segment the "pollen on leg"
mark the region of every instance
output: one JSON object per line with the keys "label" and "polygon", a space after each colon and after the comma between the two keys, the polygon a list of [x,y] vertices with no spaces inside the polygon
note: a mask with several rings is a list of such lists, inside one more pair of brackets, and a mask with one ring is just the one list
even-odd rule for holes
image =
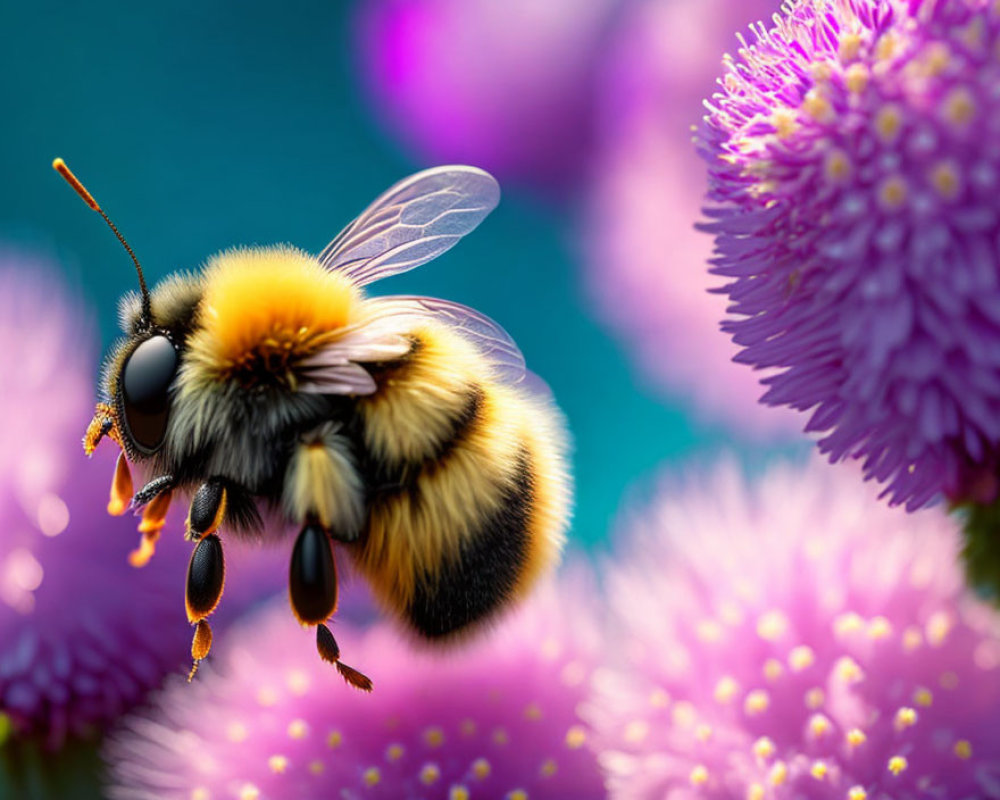
{"label": "pollen on leg", "polygon": [[107,508],[108,513],[113,516],[121,516],[128,509],[133,493],[133,485],[129,467],[124,451],[119,456],[117,461]]}

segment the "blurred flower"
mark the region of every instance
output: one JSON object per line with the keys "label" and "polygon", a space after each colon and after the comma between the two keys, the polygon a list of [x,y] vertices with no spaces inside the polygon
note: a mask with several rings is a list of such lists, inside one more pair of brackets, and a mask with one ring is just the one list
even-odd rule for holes
{"label": "blurred flower", "polygon": [[375,0],[358,6],[361,68],[377,105],[395,132],[408,139],[423,158],[434,162],[465,162],[496,172],[501,179],[512,178],[546,186],[573,183],[581,171],[592,133],[592,79],[602,38],[614,9],[622,0],[511,0],[502,3],[495,0]]}
{"label": "blurred flower", "polygon": [[[115,460],[114,447],[106,442],[89,462],[82,453],[81,436],[93,410],[91,372],[94,365],[89,326],[61,289],[55,266],[29,257],[4,254],[0,259],[0,468],[0,720],[17,740],[40,741],[50,748],[59,747],[67,736],[90,737],[142,698],[167,673],[187,663],[192,632],[184,615],[183,581],[191,546],[182,540],[183,522],[173,517],[152,563],[141,571],[128,566],[127,554],[139,543],[135,517],[109,518],[106,507]],[[282,585],[287,571],[270,553],[253,559],[229,558],[232,579],[222,606],[222,619]]]}
{"label": "blurred flower", "polygon": [[1000,696],[1000,623],[994,611],[965,592],[957,560],[957,530],[947,516],[934,510],[907,517],[885,507],[852,472],[816,463],[807,468],[776,468],[749,490],[734,467],[720,469],[712,480],[659,500],[636,524],[635,535],[607,580],[628,669],[603,679],[587,712],[615,796],[632,798],[785,799],[838,800],[1000,797],[1000,727],[995,723]]}
{"label": "blurred flower", "polygon": [[884,482],[891,501],[915,510],[943,492],[951,499],[994,499],[997,487],[997,445],[1000,440],[1000,317],[998,186],[1000,114],[999,15],[988,0],[795,2],[773,31],[763,29],[727,68],[699,138],[711,171],[707,230],[716,234],[715,272],[732,280],[726,288],[736,317],[724,325],[742,349],[739,360],[758,368],[784,370],[767,379],[766,403],[813,411],[806,430],[822,432],[821,449],[834,460],[849,456],[864,459],[864,476]]}
{"label": "blurred flower", "polygon": [[152,712],[130,716],[108,747],[113,798],[257,798],[265,800],[323,797],[414,798],[597,798],[605,795],[595,759],[585,745],[588,735],[575,710],[585,693],[601,640],[590,609],[590,583],[545,587],[487,637],[445,653],[414,650],[384,623],[366,632],[344,625],[337,631],[345,659],[373,676],[376,687],[370,696],[346,687],[331,666],[317,659],[311,635],[287,626],[287,607],[282,603],[229,636],[224,653],[192,688],[179,683],[163,692]]}
{"label": "blurred flower", "polygon": [[644,0],[631,5],[600,80],[600,146],[582,230],[592,298],[603,314],[630,344],[643,371],[669,391],[693,399],[699,416],[712,421],[720,419],[747,435],[763,438],[800,431],[802,424],[794,414],[767,408],[757,402],[763,391],[755,374],[731,362],[738,350],[718,328],[726,308],[724,298],[708,292],[714,282],[704,269],[711,256],[711,243],[695,230],[701,206],[706,167],[691,155],[691,126],[704,114],[702,100],[711,90],[721,65],[723,53],[739,44],[734,34],[744,24],[772,15],[780,0]]}

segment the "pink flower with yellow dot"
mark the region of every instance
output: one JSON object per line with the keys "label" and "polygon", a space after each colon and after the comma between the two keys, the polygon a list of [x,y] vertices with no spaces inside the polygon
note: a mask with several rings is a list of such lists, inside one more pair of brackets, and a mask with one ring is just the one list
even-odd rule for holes
{"label": "pink flower with yellow dot", "polygon": [[1000,797],[1000,727],[995,723],[1000,696],[1000,626],[992,610],[966,593],[956,564],[958,531],[946,515],[933,511],[910,517],[886,509],[854,475],[816,463],[807,470],[776,469],[749,490],[735,469],[721,469],[711,481],[660,501],[635,524],[635,535],[608,578],[609,595],[622,635],[617,644],[627,664],[601,678],[587,712],[614,797],[779,800],[861,800]]}
{"label": "pink flower with yellow dot", "polygon": [[764,402],[812,412],[807,429],[822,434],[819,447],[833,459],[863,458],[865,476],[883,482],[891,501],[915,509],[943,494],[953,500],[996,498],[1000,440],[1000,180],[1000,7],[992,0],[803,0],[791,3],[774,28],[756,27],[752,40],[730,61],[700,133],[700,147],[711,169],[707,230],[717,236],[713,272],[726,278],[733,316],[724,326],[742,349],[736,360],[781,373],[767,378]]}
{"label": "pink flower with yellow dot", "polygon": [[308,636],[287,627],[284,608],[269,609],[253,620],[193,685],[179,683],[162,694],[152,713],[131,717],[109,747],[114,798],[156,797],[165,800],[292,800],[296,798],[418,798],[536,800],[543,798],[600,798],[605,794],[595,757],[588,747],[590,734],[576,710],[588,690],[600,639],[577,578],[542,590],[527,605],[486,637],[448,652],[417,651],[386,624],[349,635],[370,666],[375,686],[371,695],[351,691],[328,666],[311,657],[314,646]]}

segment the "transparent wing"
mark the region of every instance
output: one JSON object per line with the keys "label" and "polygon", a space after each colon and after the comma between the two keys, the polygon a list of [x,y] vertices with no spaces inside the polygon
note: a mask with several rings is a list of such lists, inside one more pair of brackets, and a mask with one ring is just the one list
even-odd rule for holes
{"label": "transparent wing", "polygon": [[406,295],[394,295],[376,298],[384,313],[397,317],[430,318],[457,330],[474,344],[493,364],[497,377],[505,383],[514,384],[524,380],[526,373],[525,359],[517,345],[507,332],[497,323],[485,315],[467,306],[438,298]]}
{"label": "transparent wing", "polygon": [[467,166],[442,166],[417,173],[394,185],[374,201],[371,206],[341,232],[320,254],[319,260],[326,268],[344,273],[359,286],[415,268],[447,251],[461,238],[477,227],[499,202],[500,190],[497,181],[483,170]]}

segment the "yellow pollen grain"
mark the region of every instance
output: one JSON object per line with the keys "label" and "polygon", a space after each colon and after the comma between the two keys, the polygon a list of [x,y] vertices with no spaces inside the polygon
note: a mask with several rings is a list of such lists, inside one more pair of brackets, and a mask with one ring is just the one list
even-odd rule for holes
{"label": "yellow pollen grain", "polygon": [[950,124],[956,127],[964,127],[972,121],[976,112],[976,103],[972,94],[966,87],[956,87],[949,92],[942,101],[942,112],[945,120]]}
{"label": "yellow pollen grain", "polygon": [[963,760],[969,759],[972,755],[972,747],[970,741],[962,739],[956,742],[954,746],[953,751],[957,757]]}
{"label": "yellow pollen grain", "polygon": [[920,61],[924,74],[929,77],[933,77],[942,74],[947,68],[951,62],[951,54],[947,45],[942,42],[934,42],[927,46],[921,56]]}
{"label": "yellow pollen grain", "polygon": [[273,706],[278,701],[278,694],[272,687],[261,687],[256,694],[256,699],[259,705],[266,707]]}
{"label": "yellow pollen grain", "polygon": [[681,728],[688,728],[692,726],[697,718],[697,713],[695,707],[690,702],[684,701],[680,701],[674,705],[671,716],[675,725]]}
{"label": "yellow pollen grain", "polygon": [[832,121],[835,117],[834,109],[830,102],[814,89],[807,92],[802,104],[802,109],[805,113],[816,121],[825,123]]}
{"label": "yellow pollen grain", "polygon": [[899,176],[893,176],[884,180],[879,188],[878,194],[881,205],[888,210],[898,210],[904,203],[907,196],[907,186],[905,180]]}
{"label": "yellow pollen grain", "polygon": [[764,800],[766,795],[766,791],[763,785],[759,783],[753,783],[748,788],[746,796],[748,800]]}
{"label": "yellow pollen grain", "polygon": [[845,738],[849,746],[853,748],[864,744],[867,738],[865,733],[860,728],[854,728],[848,731]]}
{"label": "yellow pollen grain", "polygon": [[707,783],[709,778],[708,768],[703,765],[697,765],[692,770],[689,776],[690,783],[694,786],[701,786]]}
{"label": "yellow pollen grain", "polygon": [[810,667],[815,661],[815,653],[809,646],[802,645],[793,648],[788,657],[789,666],[793,672],[800,672]]}
{"label": "yellow pollen grain", "polygon": [[696,635],[700,641],[707,643],[717,642],[721,640],[723,633],[722,626],[717,622],[713,620],[701,620],[696,627]]}
{"label": "yellow pollen grain", "polygon": [[448,796],[449,800],[470,800],[471,794],[467,787],[459,785],[457,785],[450,788]]}
{"label": "yellow pollen grain", "polygon": [[530,721],[537,721],[542,719],[542,713],[541,709],[537,703],[530,703],[524,710],[523,714],[525,718]]}
{"label": "yellow pollen grain", "polygon": [[282,755],[273,755],[268,760],[268,766],[271,771],[276,774],[280,774],[284,773],[288,766],[288,758]]}
{"label": "yellow pollen grain", "polygon": [[785,669],[779,660],[770,657],[765,663],[763,667],[763,674],[766,680],[773,683],[781,677]]}
{"label": "yellow pollen grain", "polygon": [[391,762],[398,761],[405,754],[405,749],[400,743],[393,743],[388,746],[386,750],[386,759]]}
{"label": "yellow pollen grain", "polygon": [[304,696],[308,690],[310,683],[308,676],[305,672],[298,670],[293,670],[288,675],[286,679],[287,686],[292,694],[296,696]]}
{"label": "yellow pollen grain", "polygon": [[781,139],[787,139],[794,135],[798,128],[798,124],[795,112],[789,109],[782,108],[774,111],[771,116],[770,121],[775,130],[775,134]]}
{"label": "yellow pollen grain", "polygon": [[731,677],[725,676],[717,682],[714,692],[714,697],[715,701],[721,704],[729,704],[734,700],[739,691],[739,684]]}
{"label": "yellow pollen grain", "polygon": [[238,722],[233,722],[228,725],[226,731],[226,736],[229,741],[235,743],[240,743],[245,741],[249,735],[249,730],[245,724]]}
{"label": "yellow pollen grain", "polygon": [[756,630],[758,636],[765,641],[775,641],[781,638],[785,633],[789,626],[789,622],[785,614],[778,610],[772,610],[762,615],[757,621]]}
{"label": "yellow pollen grain", "polygon": [[308,768],[310,773],[315,776],[321,775],[325,770],[325,766],[322,761],[318,760],[314,760],[309,763]]}
{"label": "yellow pollen grain", "polygon": [[553,759],[549,758],[544,761],[540,767],[539,773],[542,778],[549,778],[555,775],[558,770],[557,762]]}
{"label": "yellow pollen grain", "polygon": [[586,730],[581,726],[577,725],[570,728],[567,732],[565,738],[566,746],[571,749],[578,749],[586,743]]}
{"label": "yellow pollen grain", "polygon": [[836,617],[834,621],[834,632],[839,638],[862,630],[864,629],[864,621],[860,615],[854,612],[846,612]]}
{"label": "yellow pollen grain", "polygon": [[252,784],[248,783],[241,787],[239,796],[239,800],[257,800],[260,796],[260,792],[259,788]]}
{"label": "yellow pollen grain", "polygon": [[896,54],[898,43],[897,37],[890,32],[880,36],[875,48],[875,55],[877,59],[884,60],[892,58]]}
{"label": "yellow pollen grain", "polygon": [[902,707],[896,711],[894,719],[894,726],[897,731],[902,731],[916,724],[918,719],[918,714],[913,708],[907,707]]}
{"label": "yellow pollen grain", "polygon": [[902,126],[902,115],[900,109],[895,105],[891,104],[887,104],[878,111],[875,117],[875,131],[879,138],[884,142],[892,142],[898,135]]}
{"label": "yellow pollen grain", "polygon": [[649,700],[650,705],[655,708],[664,708],[670,703],[670,697],[668,693],[661,688],[657,688],[650,693]]}
{"label": "yellow pollen grain", "polygon": [[287,731],[288,736],[293,739],[298,740],[304,739],[308,734],[308,725],[306,721],[302,719],[294,719],[289,725]]}
{"label": "yellow pollen grain", "polygon": [[380,782],[381,778],[380,770],[376,767],[370,767],[363,773],[362,778],[363,781],[366,786],[371,787],[376,785]]}
{"label": "yellow pollen grain", "polygon": [[877,641],[888,638],[892,633],[892,626],[890,621],[884,616],[876,616],[869,622],[867,630],[867,636],[871,639]]}
{"label": "yellow pollen grain", "polygon": [[811,76],[814,82],[821,83],[828,82],[834,73],[830,64],[826,62],[818,62],[811,67]]}
{"label": "yellow pollen grain", "polygon": [[706,742],[710,740],[712,735],[712,726],[705,724],[700,724],[695,731],[695,737],[700,742]]}
{"label": "yellow pollen grain", "polygon": [[423,739],[427,745],[433,748],[439,747],[444,743],[445,739],[444,733],[442,729],[438,727],[431,727],[426,730],[423,735]]}
{"label": "yellow pollen grain", "polygon": [[867,792],[862,786],[853,786],[848,791],[847,796],[847,800],[867,800]]}
{"label": "yellow pollen grain", "polygon": [[812,777],[818,780],[823,780],[827,775],[829,771],[827,764],[823,761],[817,760],[810,766],[810,773]]}
{"label": "yellow pollen grain", "polygon": [[788,769],[787,764],[783,761],[778,761],[770,768],[768,779],[773,786],[781,786],[786,780],[788,776]]}
{"label": "yellow pollen grain", "polygon": [[343,737],[340,731],[334,730],[329,733],[326,740],[327,746],[331,749],[336,749],[342,745]]}
{"label": "yellow pollen grain", "polygon": [[776,751],[776,747],[773,741],[768,737],[764,736],[757,739],[754,743],[752,748],[755,756],[760,759],[766,759],[771,757]]}
{"label": "yellow pollen grain", "polygon": [[211,800],[211,793],[206,787],[197,787],[191,791],[190,800]]}
{"label": "yellow pollen grain", "polygon": [[942,611],[933,613],[925,625],[925,636],[928,643],[933,647],[940,647],[945,641],[952,628],[952,623],[949,613]]}
{"label": "yellow pollen grain", "polygon": [[441,775],[441,771],[437,764],[432,762],[426,764],[421,768],[419,777],[422,783],[426,785],[431,785],[437,781]]}
{"label": "yellow pollen grain", "polygon": [[472,765],[472,771],[477,780],[485,780],[491,774],[491,766],[488,760],[484,758],[479,758],[474,761]]}
{"label": "yellow pollen grain", "polygon": [[957,674],[951,671],[947,671],[940,676],[939,681],[941,687],[947,690],[953,690],[958,687],[959,681]]}
{"label": "yellow pollen grain", "polygon": [[808,726],[809,734],[814,738],[820,738],[829,733],[832,729],[832,724],[828,717],[822,714],[813,714],[808,721]]}
{"label": "yellow pollen grain", "polygon": [[509,737],[505,729],[501,728],[496,728],[492,734],[492,741],[499,746],[505,746],[509,741]]}
{"label": "yellow pollen grain", "polygon": [[525,790],[521,789],[515,789],[508,793],[505,800],[529,800],[528,794]]}
{"label": "yellow pollen grain", "polygon": [[865,64],[859,62],[851,65],[845,70],[845,83],[849,91],[855,94],[859,94],[867,88],[870,76],[868,68]]}
{"label": "yellow pollen grain", "polygon": [[804,701],[807,708],[814,710],[821,708],[824,705],[826,697],[825,692],[822,688],[815,687],[808,690],[805,695]]}
{"label": "yellow pollen grain", "polygon": [[642,720],[632,720],[626,726],[624,732],[624,737],[627,742],[634,743],[642,742],[647,736],[649,731],[649,727],[648,723]]}
{"label": "yellow pollen grain", "polygon": [[923,707],[930,707],[933,702],[933,694],[928,688],[920,687],[914,691],[913,699],[914,703]]}
{"label": "yellow pollen grain", "polygon": [[910,626],[903,632],[902,643],[904,652],[911,653],[920,647],[923,643],[924,637],[920,629],[914,626]]}
{"label": "yellow pollen grain", "polygon": [[840,40],[838,48],[838,55],[842,61],[847,61],[852,60],[857,57],[860,51],[862,43],[862,39],[860,35],[856,33],[846,33]]}
{"label": "yellow pollen grain", "polygon": [[770,695],[764,690],[757,689],[750,692],[746,697],[744,701],[744,712],[748,715],[754,715],[762,713],[766,711],[770,704]]}
{"label": "yellow pollen grain", "polygon": [[902,772],[906,770],[908,766],[908,761],[904,756],[898,755],[890,758],[887,765],[887,769],[895,776],[899,776]]}
{"label": "yellow pollen grain", "polygon": [[975,17],[969,21],[965,27],[959,32],[959,36],[969,49],[978,49],[982,44],[985,32],[984,23],[982,17]]}
{"label": "yellow pollen grain", "polygon": [[953,163],[947,162],[941,162],[933,167],[930,172],[930,181],[939,194],[946,199],[953,199],[958,193],[960,185],[959,176],[959,172]]}

